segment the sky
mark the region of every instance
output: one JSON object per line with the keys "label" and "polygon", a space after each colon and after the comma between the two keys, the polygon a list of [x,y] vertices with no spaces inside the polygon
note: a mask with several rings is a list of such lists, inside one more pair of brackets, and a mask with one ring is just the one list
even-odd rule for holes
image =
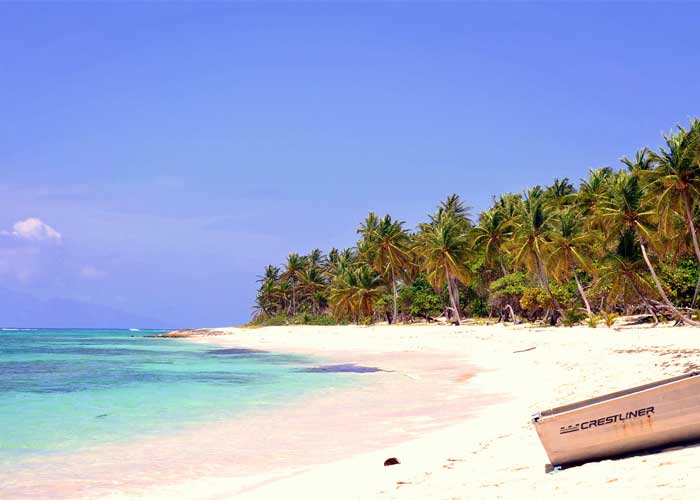
{"label": "sky", "polygon": [[[357,226],[369,211],[391,214],[413,229],[446,195],[457,192],[476,213],[488,206],[493,196],[568,177],[576,183],[593,167],[614,166],[643,146],[659,147],[662,133],[700,113],[700,70],[697,34],[700,5],[663,3],[325,3],[107,3],[0,4],[0,288],[44,301],[65,300],[105,307],[152,320],[143,326],[185,327],[241,324],[250,318],[258,275],[266,263],[282,263],[288,253],[354,245]],[[51,326],[52,317],[41,313],[20,326]]]}

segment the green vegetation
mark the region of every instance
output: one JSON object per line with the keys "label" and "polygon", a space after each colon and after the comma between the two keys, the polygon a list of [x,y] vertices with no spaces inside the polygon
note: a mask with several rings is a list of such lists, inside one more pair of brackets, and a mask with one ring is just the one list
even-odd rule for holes
{"label": "green vegetation", "polygon": [[360,239],[353,248],[322,253],[318,248],[307,255],[290,253],[283,268],[267,265],[260,280],[252,324],[317,324],[430,321],[440,316],[457,325],[466,317],[487,317],[505,321],[539,321],[570,326],[584,322],[594,329],[601,320],[610,328],[619,314],[648,314],[655,322],[671,320],[698,327],[696,307],[700,293],[700,247],[697,233],[700,199],[700,120],[692,119],[687,127],[679,127],[663,137],[664,145],[657,153],[643,148],[631,159],[624,157],[619,171],[609,167],[593,169],[577,188],[566,179],[555,179],[550,186],[536,186],[521,194],[502,194],[475,221],[458,195],[450,195],[412,232],[392,216],[369,213],[357,230]]}

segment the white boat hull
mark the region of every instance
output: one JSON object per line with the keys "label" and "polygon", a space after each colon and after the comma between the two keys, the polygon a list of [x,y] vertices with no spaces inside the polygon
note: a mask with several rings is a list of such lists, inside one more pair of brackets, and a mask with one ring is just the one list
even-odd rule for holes
{"label": "white boat hull", "polygon": [[541,412],[533,417],[533,423],[552,465],[565,465],[579,463],[677,443],[700,439],[700,374],[694,373],[641,386]]}

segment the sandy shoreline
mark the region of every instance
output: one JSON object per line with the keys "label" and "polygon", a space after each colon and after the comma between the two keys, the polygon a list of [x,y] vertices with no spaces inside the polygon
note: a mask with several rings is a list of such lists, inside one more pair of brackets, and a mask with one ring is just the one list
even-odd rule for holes
{"label": "sandy shoreline", "polygon": [[[36,495],[32,498],[187,499],[235,499],[304,498],[364,499],[583,498],[687,499],[700,497],[700,447],[690,447],[655,454],[589,464],[545,475],[546,456],[530,422],[530,416],[539,410],[698,369],[700,364],[699,331],[691,328],[650,327],[600,328],[531,328],[494,325],[484,326],[271,327],[258,329],[218,329],[219,335],[190,339],[212,345],[314,355],[329,363],[352,363],[386,370],[361,374],[361,383],[327,391],[264,414],[251,415],[122,447],[100,450],[99,455],[82,457],[73,482],[62,485],[61,495]],[[402,464],[384,468],[384,459],[397,456]],[[47,481],[45,491],[58,493]],[[49,463],[44,471],[51,480]],[[103,487],[95,489],[98,477]]]}
{"label": "sandy shoreline", "polygon": [[[543,472],[547,459],[529,419],[536,411],[638,384],[695,370],[700,362],[697,329],[628,327],[617,330],[585,328],[530,329],[497,325],[451,327],[442,326],[356,327],[277,327],[254,330],[225,329],[230,335],[198,340],[220,345],[315,354],[370,365],[374,356],[398,362],[420,354],[476,366],[475,376],[459,382],[459,367],[454,365],[443,373],[445,385],[444,402],[453,397],[459,403],[453,408],[430,407],[438,415],[459,414],[459,405],[468,406],[458,395],[479,394],[485,403],[441,425],[388,445],[378,443],[374,450],[292,472],[273,481],[265,481],[233,494],[224,479],[215,484],[202,480],[161,488],[156,497],[260,499],[303,496],[307,498],[424,498],[448,499],[499,498],[600,498],[671,499],[697,498],[700,493],[700,448],[690,447],[620,460],[592,463],[551,474]],[[411,370],[439,373],[436,367],[417,367],[409,362],[401,366],[407,376],[421,377]],[[383,468],[382,461],[391,455],[401,459],[401,465]]]}

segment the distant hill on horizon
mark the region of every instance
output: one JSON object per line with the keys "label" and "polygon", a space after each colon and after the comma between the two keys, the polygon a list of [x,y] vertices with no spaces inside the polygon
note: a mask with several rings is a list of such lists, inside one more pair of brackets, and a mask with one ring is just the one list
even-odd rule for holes
{"label": "distant hill on horizon", "polygon": [[26,293],[0,288],[0,327],[11,328],[141,328],[166,329],[172,327],[161,320],[138,315],[107,306],[68,299],[58,298],[43,300]]}

